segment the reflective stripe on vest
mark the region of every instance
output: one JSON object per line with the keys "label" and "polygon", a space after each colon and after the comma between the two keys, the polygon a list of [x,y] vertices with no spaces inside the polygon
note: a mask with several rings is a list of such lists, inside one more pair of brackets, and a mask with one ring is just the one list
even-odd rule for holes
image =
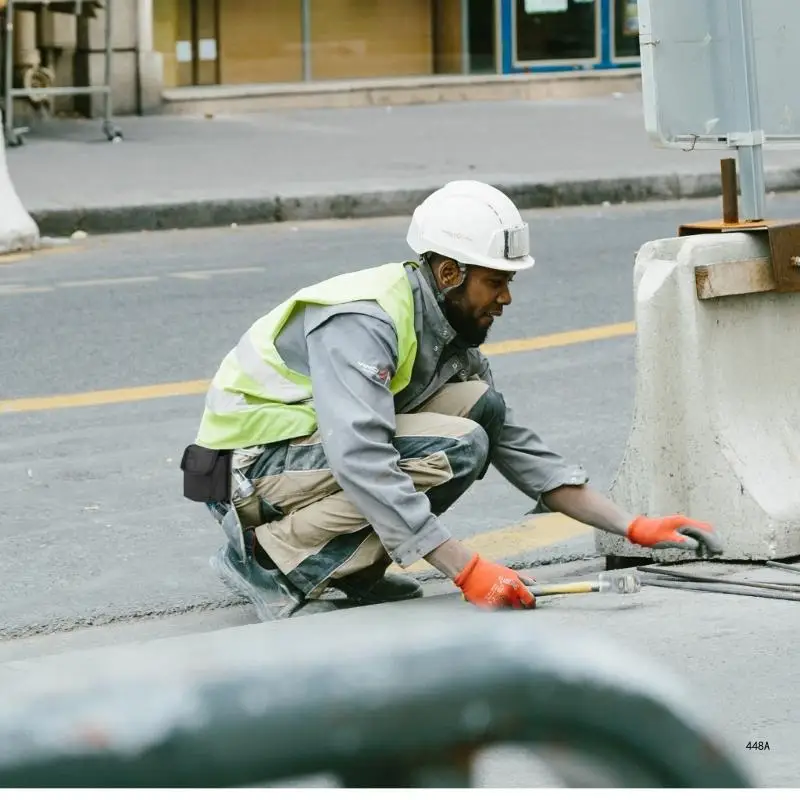
{"label": "reflective stripe on vest", "polygon": [[244,373],[259,385],[261,391],[259,396],[276,400],[285,403],[293,403],[308,399],[310,395],[310,388],[296,383],[280,374],[262,359],[255,344],[252,331],[248,331],[241,339],[234,351],[235,357]]}
{"label": "reflective stripe on vest", "polygon": [[416,353],[413,298],[404,263],[392,263],[379,267],[341,275],[301,290],[256,322],[225,357],[206,395],[206,407],[196,441],[203,446],[215,449],[235,449],[309,435],[317,426],[309,377],[290,370],[278,354],[275,343],[285,324],[299,306],[310,304],[332,305],[363,300],[376,300],[393,321],[398,337],[398,366],[389,387],[394,395],[409,383]]}

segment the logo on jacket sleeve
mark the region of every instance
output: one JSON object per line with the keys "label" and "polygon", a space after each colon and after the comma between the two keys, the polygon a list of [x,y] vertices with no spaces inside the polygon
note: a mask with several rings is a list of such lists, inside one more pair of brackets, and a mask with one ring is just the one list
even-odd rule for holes
{"label": "logo on jacket sleeve", "polygon": [[391,373],[389,368],[385,366],[371,365],[358,360],[357,364],[358,368],[367,376],[373,378],[383,385],[389,384]]}

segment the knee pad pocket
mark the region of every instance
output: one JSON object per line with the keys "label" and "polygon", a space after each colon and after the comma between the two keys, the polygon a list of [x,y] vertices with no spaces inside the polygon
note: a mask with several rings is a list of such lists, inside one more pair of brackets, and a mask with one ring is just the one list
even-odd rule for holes
{"label": "knee pad pocket", "polygon": [[468,415],[470,419],[478,423],[486,432],[488,436],[491,450],[499,438],[505,423],[506,413],[506,407],[503,396],[490,387],[478,401]]}

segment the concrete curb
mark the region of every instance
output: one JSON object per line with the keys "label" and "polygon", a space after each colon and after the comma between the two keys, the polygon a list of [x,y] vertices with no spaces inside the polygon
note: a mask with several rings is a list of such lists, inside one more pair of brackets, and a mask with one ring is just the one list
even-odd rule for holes
{"label": "concrete curb", "polygon": [[[137,623],[174,618],[193,613],[204,613],[248,606],[250,602],[230,592],[221,597],[180,604],[154,607],[123,613],[93,613],[72,617],[55,617],[42,622],[25,622],[6,625],[0,619],[0,647],[11,642],[37,637],[76,632],[90,628],[98,629],[106,626]],[[603,570],[601,558],[593,552],[584,554],[564,554],[547,557],[537,556],[536,551],[532,550],[525,553],[508,554],[496,561],[516,570],[528,570],[551,566],[577,565],[598,562],[598,572]],[[425,585],[427,593],[437,584],[447,584],[451,591],[455,591],[441,573],[433,570],[410,575]]]}
{"label": "concrete curb", "polygon": [[[98,234],[212,227],[294,221],[372,218],[410,214],[418,203],[438,186],[432,185],[425,187],[352,193],[219,199],[213,198],[129,206],[30,210],[43,236],[68,236],[77,230]],[[543,182],[518,182],[498,185],[523,209],[549,208],[600,204],[717,197],[721,193],[719,173],[698,174],[660,174],[618,178],[604,178]],[[767,172],[766,180],[768,192],[800,191],[800,168],[781,168]]]}

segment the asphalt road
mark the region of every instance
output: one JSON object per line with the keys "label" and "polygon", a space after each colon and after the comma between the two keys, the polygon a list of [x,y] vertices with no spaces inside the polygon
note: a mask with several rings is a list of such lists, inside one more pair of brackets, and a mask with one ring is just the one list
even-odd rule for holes
{"label": "asphalt road", "polygon": [[[178,462],[183,446],[195,433],[203,396],[190,396],[0,415],[0,662],[113,643],[208,631],[254,622],[246,607],[224,607],[232,601],[207,568],[207,558],[221,539],[209,516],[181,498]],[[341,270],[405,256],[402,219],[110,237],[16,262],[0,262],[0,401],[207,379],[246,325],[294,288]],[[653,590],[625,599],[599,596],[550,599],[532,617],[595,632],[658,661],[691,687],[700,709],[761,786],[797,786],[800,727],[795,694],[799,673],[793,645],[797,608],[788,602]],[[530,213],[539,268],[515,282],[515,302],[493,336],[494,343],[632,320],[631,267],[635,250],[646,240],[672,235],[679,222],[710,217],[719,209],[716,203],[692,203]],[[586,465],[598,487],[606,488],[622,455],[633,405],[633,338],[623,337],[493,357],[496,377],[521,418]],[[459,537],[518,521],[531,504],[493,472],[444,518]],[[555,785],[547,767],[506,749],[483,756],[477,774],[480,785],[529,787]],[[602,569],[599,559],[536,568],[538,580],[558,580]],[[535,554],[540,561],[560,554],[592,556],[592,541],[585,537]],[[774,216],[798,216],[800,196],[784,196],[769,203]],[[82,623],[96,626],[46,637],[12,638],[41,631],[65,631]],[[334,625],[358,624],[358,615],[342,612]],[[770,751],[746,751],[751,740],[769,741]],[[133,625],[96,623],[150,617]]]}
{"label": "asphalt road", "polygon": [[[75,247],[0,265],[0,339],[3,343],[0,400],[90,392],[210,378],[222,357],[252,321],[295,288],[339,271],[407,257],[404,219],[349,223],[321,223],[94,238]],[[207,559],[222,540],[207,512],[183,499],[178,464],[183,447],[193,438],[202,408],[201,394],[154,400],[0,415],[0,502],[3,536],[0,563],[0,637],[68,629],[79,625],[223,606],[233,600],[207,568]],[[547,211],[529,214],[538,269],[516,281],[514,303],[492,336],[495,342],[632,320],[631,268],[635,251],[646,240],[673,235],[679,222],[712,217],[719,205],[712,202]],[[607,488],[623,450],[633,407],[633,338],[624,337],[494,357],[496,379],[519,416],[559,449],[585,465],[599,488]],[[455,535],[462,536],[519,522],[532,503],[493,472],[445,517]],[[587,536],[536,555],[540,558],[591,554],[592,541]],[[774,215],[797,216],[800,198],[786,195],[770,202]]]}

